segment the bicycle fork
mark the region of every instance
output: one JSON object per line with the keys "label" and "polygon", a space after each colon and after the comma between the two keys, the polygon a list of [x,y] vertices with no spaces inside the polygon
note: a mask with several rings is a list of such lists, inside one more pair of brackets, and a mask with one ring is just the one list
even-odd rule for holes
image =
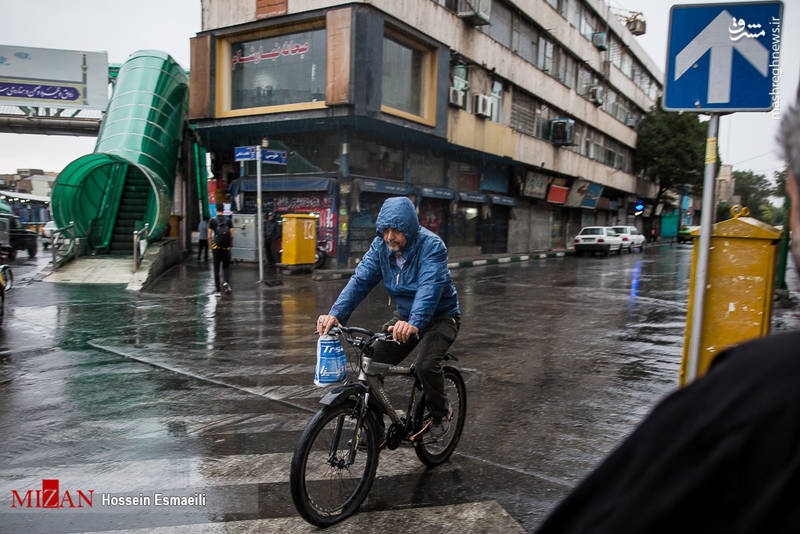
{"label": "bicycle fork", "polygon": [[349,468],[355,461],[358,444],[361,438],[361,430],[364,419],[366,415],[369,398],[369,392],[365,392],[361,400],[361,405],[357,407],[358,413],[356,419],[356,423],[354,435],[350,442],[350,446],[346,459],[338,459],[337,456],[338,447],[341,437],[346,414],[343,414],[338,417],[336,428],[329,453],[328,462],[330,465],[341,468]]}

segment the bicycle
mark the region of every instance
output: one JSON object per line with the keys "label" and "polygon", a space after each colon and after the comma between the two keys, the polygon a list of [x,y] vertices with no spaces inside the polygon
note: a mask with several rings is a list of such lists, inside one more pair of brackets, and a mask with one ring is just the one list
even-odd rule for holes
{"label": "bicycle", "polygon": [[[323,406],[308,423],[295,449],[292,461],[290,482],[293,501],[300,515],[311,524],[323,527],[331,525],[355,513],[368,494],[375,479],[380,451],[384,449],[395,450],[404,442],[412,444],[418,458],[429,467],[435,467],[447,461],[456,447],[462,433],[466,411],[466,387],[458,369],[450,365],[443,365],[445,388],[451,409],[449,428],[441,438],[433,439],[427,431],[431,423],[425,400],[425,393],[415,373],[414,366],[405,367],[372,361],[373,342],[391,340],[391,334],[372,332],[363,328],[338,326],[331,329],[330,333],[337,335],[358,350],[358,375],[354,380],[352,375],[344,385],[335,387],[319,401]],[[391,375],[414,377],[406,415],[394,409],[383,388],[383,379]],[[381,437],[383,415],[388,415],[391,423]],[[449,352],[443,360],[457,360]]]}

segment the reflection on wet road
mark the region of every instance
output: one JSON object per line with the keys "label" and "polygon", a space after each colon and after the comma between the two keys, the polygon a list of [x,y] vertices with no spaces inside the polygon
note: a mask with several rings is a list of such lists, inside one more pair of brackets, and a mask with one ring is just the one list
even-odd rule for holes
{"label": "reflection on wet road", "polygon": [[[217,532],[225,529],[304,532],[313,530],[297,517],[289,497],[288,474],[292,450],[324,390],[313,386],[315,339],[311,333],[316,315],[328,309],[345,282],[313,282],[305,277],[284,278],[284,285],[258,288],[253,268],[235,266],[232,298],[214,296],[208,270],[189,262],[163,277],[148,294],[127,293],[121,286],[71,286],[34,282],[9,297],[11,311],[0,342],[0,468],[1,524],[10,531],[98,531],[116,529]],[[377,481],[360,514],[334,530],[395,532],[446,525],[502,532],[534,528],[559,499],[642,418],[661,396],[676,387],[682,347],[691,250],[665,247],[612,258],[562,258],[454,271],[463,313],[462,329],[453,348],[466,374],[469,399],[468,421],[457,453],[447,465],[427,471],[409,448],[382,452]],[[94,490],[93,507],[80,510],[11,509],[12,493],[41,489],[43,479],[59,479],[62,490]],[[102,496],[152,496],[157,493],[179,496],[204,495],[204,504],[168,507],[104,505]],[[390,313],[385,293],[379,288],[353,316],[350,323],[376,329]],[[390,386],[392,394],[406,395],[407,382]]]}

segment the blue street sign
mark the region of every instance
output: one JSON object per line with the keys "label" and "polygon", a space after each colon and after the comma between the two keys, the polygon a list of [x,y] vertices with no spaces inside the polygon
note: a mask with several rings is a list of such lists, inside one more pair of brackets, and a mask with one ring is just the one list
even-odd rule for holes
{"label": "blue street sign", "polygon": [[667,69],[664,90],[664,108],[670,110],[731,112],[736,111],[769,111],[778,97],[779,74],[781,57],[780,48],[783,35],[782,18],[783,4],[779,1],[744,3],[678,5],[671,7],[667,57]]}
{"label": "blue street sign", "polygon": [[240,147],[235,147],[234,152],[235,161],[247,161],[256,159],[256,146],[242,146]]}
{"label": "blue street sign", "polygon": [[[261,161],[264,163],[286,165],[288,161],[287,153],[286,151],[274,150],[262,148],[261,151]],[[255,159],[255,156],[252,158]]]}

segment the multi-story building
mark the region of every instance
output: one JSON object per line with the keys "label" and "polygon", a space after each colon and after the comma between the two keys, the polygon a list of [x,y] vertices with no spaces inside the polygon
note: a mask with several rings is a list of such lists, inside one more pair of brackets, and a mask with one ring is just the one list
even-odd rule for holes
{"label": "multi-story building", "polygon": [[228,190],[236,210],[255,212],[255,162],[235,163],[234,146],[262,144],[288,154],[287,165],[262,164],[266,210],[319,212],[320,234],[342,265],[362,255],[374,235],[374,221],[384,198],[406,194],[417,204],[421,223],[443,237],[453,255],[465,252],[518,252],[565,247],[582,224],[638,223],[632,209],[637,200],[655,197],[655,186],[632,172],[637,123],[659,96],[661,74],[627,27],[601,0],[429,0],[341,2],[326,0],[202,0],[202,30],[192,41],[190,117],[205,146],[212,152],[217,190]]}

